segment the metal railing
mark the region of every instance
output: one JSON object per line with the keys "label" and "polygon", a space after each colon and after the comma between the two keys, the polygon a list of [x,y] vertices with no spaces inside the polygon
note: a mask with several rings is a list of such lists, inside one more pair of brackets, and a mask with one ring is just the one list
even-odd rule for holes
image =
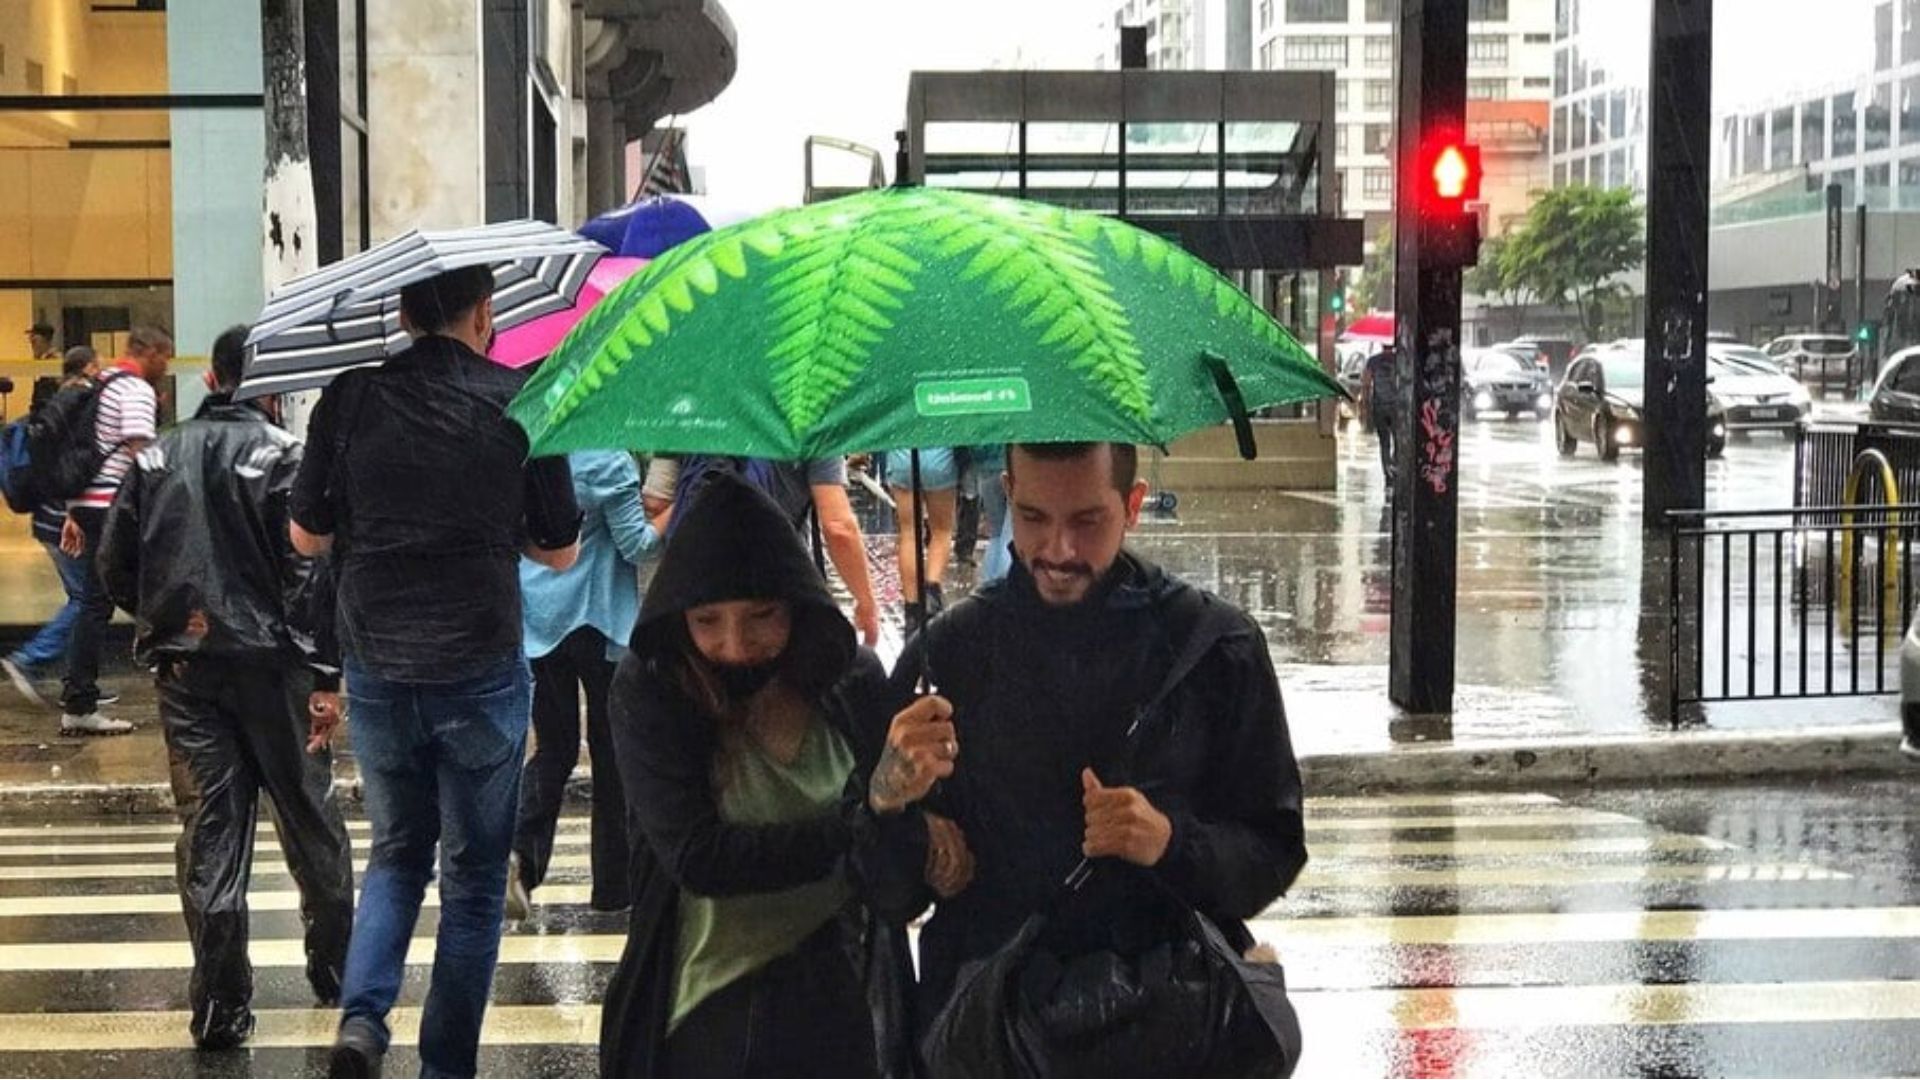
{"label": "metal railing", "polygon": [[[1793,498],[1795,507],[1834,507],[1842,503],[1849,473],[1862,453],[1871,450],[1882,454],[1891,467],[1899,492],[1920,493],[1920,426],[1870,422],[1803,422],[1797,430]],[[1869,486],[1862,492],[1874,501],[1887,501],[1889,492],[1875,489],[1879,477],[1869,477]],[[1838,521],[1837,512],[1825,520]]]}
{"label": "metal railing", "polygon": [[1920,528],[1920,504],[1866,506],[1834,504],[1781,511],[1676,512],[1670,516],[1669,651],[1673,716],[1684,704],[1837,697],[1897,692],[1899,647],[1915,608],[1914,539]]}

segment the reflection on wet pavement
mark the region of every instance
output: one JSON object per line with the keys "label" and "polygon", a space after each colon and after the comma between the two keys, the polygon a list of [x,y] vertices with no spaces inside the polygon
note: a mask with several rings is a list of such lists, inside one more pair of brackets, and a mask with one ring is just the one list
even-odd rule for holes
{"label": "reflection on wet pavement", "polygon": [[[1920,1023],[1920,821],[1907,780],[1824,785],[1557,794],[1537,792],[1417,794],[1308,800],[1310,868],[1289,896],[1252,925],[1256,936],[1278,948],[1306,1035],[1301,1077],[1424,1076],[1866,1075],[1911,1072]],[[185,1006],[188,955],[171,879],[168,820],[13,821],[0,825],[0,1074],[41,1076],[318,1075],[335,1017],[307,1000],[296,898],[268,829],[263,829],[252,898],[259,1031],[249,1051],[199,1055],[188,1048]],[[508,930],[481,1060],[484,1075],[592,1075],[602,994],[624,942],[624,918],[586,910],[587,822],[568,816],[560,827],[553,883],[535,893],[535,918]],[[437,910],[429,901],[410,960],[389,1074],[408,1074]]]}

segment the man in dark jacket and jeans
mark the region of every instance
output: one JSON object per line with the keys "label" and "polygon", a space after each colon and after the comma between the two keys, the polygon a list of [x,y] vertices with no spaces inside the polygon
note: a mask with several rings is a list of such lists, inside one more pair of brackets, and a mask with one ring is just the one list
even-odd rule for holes
{"label": "man in dark jacket and jeans", "polygon": [[[1048,904],[1083,857],[1093,860],[1094,872],[1058,926],[1085,938],[1065,947],[1105,948],[1132,939],[1162,907],[1163,885],[1213,920],[1239,950],[1253,944],[1245,925],[1291,885],[1306,861],[1299,771],[1292,753],[1277,680],[1262,633],[1245,613],[1121,549],[1145,498],[1133,448],[1116,443],[1012,447],[1007,471],[1016,559],[1012,573],[948,610],[908,647],[894,674],[898,713],[857,822],[856,855],[892,918],[910,918],[935,899],[924,880],[931,869],[972,856],[973,880],[957,895],[939,901],[920,938],[920,1023],[927,1023],[950,995],[960,966],[1005,946],[1025,920]],[[936,823],[929,841],[926,810],[956,822],[959,835]],[[916,699],[915,685],[924,674],[938,695]]]}
{"label": "man in dark jacket and jeans", "polygon": [[351,927],[353,890],[348,837],[332,787],[331,733],[339,721],[337,661],[318,654],[310,619],[313,564],[293,551],[287,532],[287,498],[301,459],[301,444],[258,407],[230,401],[240,378],[246,329],[235,326],[212,347],[216,388],[194,419],[167,432],[138,455],[106,520],[99,569],[114,603],[136,616],[136,651],[141,663],[158,668],[160,706],[175,798],[184,826],[177,850],[181,897],[195,960],[190,989],[192,1036],[202,1049],[232,1048],[252,1032],[247,893],[261,790],[269,795],[280,845],[301,893],[309,982],[322,1004],[337,1001]]}
{"label": "man in dark jacket and jeans", "polygon": [[425,1075],[472,1076],[500,944],[509,859],[533,690],[523,643],[519,556],[562,571],[577,560],[580,518],[566,458],[529,459],[526,435],[504,412],[524,379],[483,356],[492,334],[493,272],[482,264],[427,278],[400,291],[400,315],[414,344],[379,367],[348,371],[329,385],[311,420],[308,449],[293,495],[293,540],[308,554],[337,548],[339,625],[356,754],[373,834],[342,994],[342,1022],[329,1065],[333,1076],[377,1075],[425,888],[439,867],[441,901],[432,974],[418,1041]]}

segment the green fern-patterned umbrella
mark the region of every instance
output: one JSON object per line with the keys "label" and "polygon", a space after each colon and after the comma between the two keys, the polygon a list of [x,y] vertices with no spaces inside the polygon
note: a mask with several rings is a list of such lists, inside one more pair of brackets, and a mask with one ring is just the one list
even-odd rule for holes
{"label": "green fern-patterned umbrella", "polygon": [[1337,395],[1341,391],[1292,337],[1227,280],[1172,243],[1111,218],[1033,203],[926,188],[888,188],[770,215],[698,237],[671,250],[603,299],[563,342],[510,408],[538,455],[598,447],[795,460],[869,450],[1013,442],[1108,440],[1158,444],[1263,407]]}

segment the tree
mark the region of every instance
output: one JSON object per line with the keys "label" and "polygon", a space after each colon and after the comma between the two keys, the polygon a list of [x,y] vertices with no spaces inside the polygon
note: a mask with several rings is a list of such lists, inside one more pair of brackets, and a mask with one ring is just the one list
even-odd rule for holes
{"label": "tree", "polygon": [[1507,265],[1508,235],[1485,239],[1480,249],[1477,264],[1468,270],[1462,280],[1465,289],[1513,310],[1515,317],[1514,337],[1525,332],[1526,306],[1531,290],[1525,281],[1510,275]]}
{"label": "tree", "polygon": [[1525,287],[1546,304],[1576,304],[1589,341],[1601,339],[1606,301],[1620,290],[1611,280],[1642,265],[1645,252],[1645,213],[1630,190],[1574,186],[1540,193],[1522,226],[1507,237],[1500,258],[1502,276]]}
{"label": "tree", "polygon": [[1395,248],[1391,224],[1383,224],[1375,234],[1371,251],[1365,256],[1355,302],[1356,314],[1364,314],[1393,311],[1395,306]]}

